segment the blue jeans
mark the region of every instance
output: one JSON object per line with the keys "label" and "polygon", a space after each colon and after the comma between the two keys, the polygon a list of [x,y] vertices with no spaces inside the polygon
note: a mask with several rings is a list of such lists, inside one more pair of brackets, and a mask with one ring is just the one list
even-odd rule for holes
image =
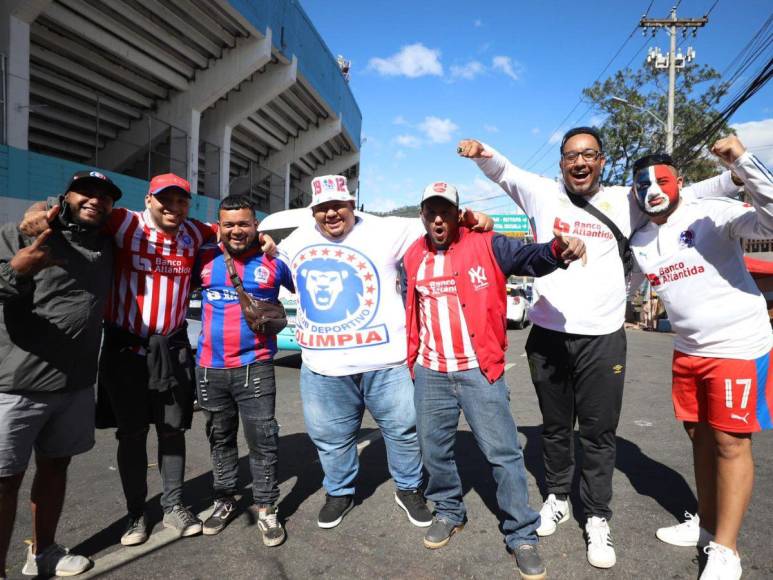
{"label": "blue jeans", "polygon": [[279,429],[275,416],[276,382],[273,363],[254,363],[243,367],[220,369],[196,367],[198,400],[206,420],[206,433],[209,441],[213,470],[213,490],[214,500],[239,493],[238,478],[238,459],[237,437],[240,416],[249,451],[249,464],[252,477],[253,502],[258,505],[274,505],[279,497],[279,488],[277,480]]}
{"label": "blue jeans", "polygon": [[462,499],[463,491],[454,456],[454,448],[460,411],[463,411],[477,443],[492,468],[497,487],[497,503],[505,517],[502,527],[506,544],[511,548],[524,544],[538,543],[536,532],[541,517],[529,505],[526,473],[516,425],[509,408],[509,391],[503,377],[491,385],[479,369],[446,373],[438,372],[415,365],[415,403],[418,419],[418,431],[423,460],[429,476],[425,497],[435,503],[436,516],[461,525],[466,519],[466,509]]}
{"label": "blue jeans", "polygon": [[422,482],[422,465],[416,430],[416,415],[413,402],[413,385],[406,365],[397,367],[338,377],[318,374],[301,365],[301,394],[307,431],[317,449],[325,476],[322,484],[331,497],[354,494],[354,481],[358,472],[357,435],[361,426],[364,410],[368,409],[380,428],[385,442],[389,469],[398,490],[418,489]]}

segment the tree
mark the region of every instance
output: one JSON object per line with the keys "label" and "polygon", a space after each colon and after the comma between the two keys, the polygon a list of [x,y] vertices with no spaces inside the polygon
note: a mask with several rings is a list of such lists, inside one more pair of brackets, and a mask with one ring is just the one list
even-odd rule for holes
{"label": "tree", "polygon": [[[597,109],[606,115],[600,128],[606,155],[606,163],[602,177],[603,184],[630,183],[633,161],[648,153],[664,151],[666,142],[665,127],[658,118],[665,122],[667,114],[667,75],[660,71],[656,72],[648,67],[634,71],[629,68],[617,72],[607,79],[583,90],[583,94],[594,103]],[[720,73],[708,66],[689,65],[678,71],[675,94],[674,161],[688,182],[696,182],[716,174],[719,168],[710,156],[695,156],[678,147],[697,133],[719,114],[715,107],[730,87],[727,83],[712,82],[720,78]],[[724,122],[716,139],[734,132]],[[613,96],[624,99],[628,104],[612,99]]]}

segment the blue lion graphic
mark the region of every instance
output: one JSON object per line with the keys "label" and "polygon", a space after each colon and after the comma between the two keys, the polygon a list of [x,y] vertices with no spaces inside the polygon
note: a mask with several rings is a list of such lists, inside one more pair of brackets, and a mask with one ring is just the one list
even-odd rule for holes
{"label": "blue lion graphic", "polygon": [[363,293],[363,285],[354,268],[348,264],[334,260],[317,258],[304,263],[298,271],[297,280],[301,307],[308,319],[317,323],[330,323],[342,321],[353,314],[359,309]]}

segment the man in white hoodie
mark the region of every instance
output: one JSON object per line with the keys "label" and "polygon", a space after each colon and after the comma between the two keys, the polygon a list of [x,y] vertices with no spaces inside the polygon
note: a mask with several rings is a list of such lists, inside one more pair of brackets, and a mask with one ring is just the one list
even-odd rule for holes
{"label": "man in white hoodie", "polygon": [[680,525],[658,529],[657,538],[672,545],[705,547],[708,559],[700,580],[736,580],[742,572],[736,544],[743,517],[751,498],[754,473],[751,433],[772,428],[773,376],[769,367],[773,339],[765,300],[745,267],[739,239],[768,239],[773,237],[773,174],[733,136],[717,141],[711,151],[743,181],[752,205],[722,198],[695,200],[680,199],[681,180],[669,155],[659,154],[645,156],[634,163],[634,192],[641,208],[651,221],[630,239],[636,261],[665,305],[675,336],[674,346],[672,395],[676,418],[682,422],[692,442],[699,512]]}

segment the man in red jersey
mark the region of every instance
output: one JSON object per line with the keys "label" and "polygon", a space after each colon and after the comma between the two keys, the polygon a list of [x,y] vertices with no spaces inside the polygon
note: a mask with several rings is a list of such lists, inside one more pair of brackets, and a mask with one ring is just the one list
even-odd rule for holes
{"label": "man in red jersey", "polygon": [[215,232],[214,226],[188,219],[191,198],[189,182],[175,175],[165,174],[152,178],[145,200],[146,211],[134,212],[122,208],[114,210],[107,225],[115,244],[114,283],[108,300],[105,337],[100,364],[100,387],[107,396],[114,415],[118,442],[117,461],[126,502],[129,522],[120,542],[124,545],[137,545],[147,540],[148,530],[144,510],[147,493],[147,437],[150,424],[155,424],[158,441],[158,463],[163,485],[161,497],[165,526],[175,528],[183,537],[201,533],[202,524],[181,501],[186,454],[184,433],[191,425],[194,387],[193,360],[185,325],[192,270],[198,250]]}
{"label": "man in red jersey", "polygon": [[[127,528],[121,540],[124,545],[138,545],[149,537],[144,508],[147,491],[147,437],[150,423],[155,424],[158,438],[158,463],[163,484],[161,499],[165,526],[177,529],[182,537],[200,533],[202,524],[181,502],[185,460],[185,429],[190,428],[194,387],[192,355],[187,337],[185,322],[192,271],[196,255],[201,246],[216,233],[216,226],[188,218],[191,197],[189,182],[173,174],[163,174],[152,178],[145,200],[146,210],[139,212],[114,207],[105,230],[114,240],[114,277],[105,312],[106,328],[100,366],[100,401],[96,423],[101,427],[118,427],[116,434],[118,441],[117,460],[129,516]],[[47,214],[30,210],[20,226],[28,236],[47,228]]]}

